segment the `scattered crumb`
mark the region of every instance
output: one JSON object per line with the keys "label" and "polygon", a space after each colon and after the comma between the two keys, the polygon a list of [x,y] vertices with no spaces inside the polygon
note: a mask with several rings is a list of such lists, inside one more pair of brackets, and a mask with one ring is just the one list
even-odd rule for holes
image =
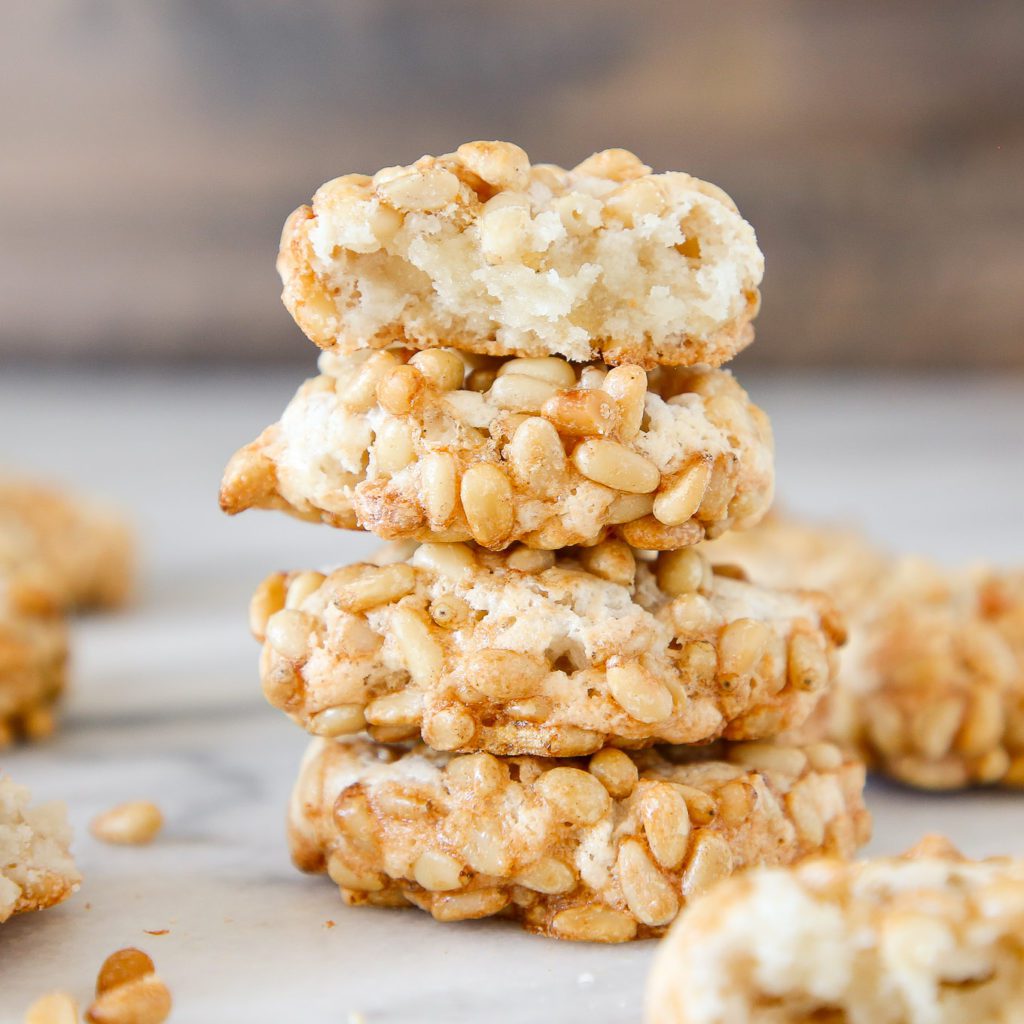
{"label": "scattered crumb", "polygon": [[336,921],[328,919],[324,923],[324,927],[327,929],[333,929],[336,925]]}
{"label": "scattered crumb", "polygon": [[90,830],[94,836],[104,842],[121,845],[138,845],[151,843],[163,827],[163,815],[159,808],[151,801],[139,800],[120,804],[95,817],[91,823]]}
{"label": "scattered crumb", "polygon": [[170,929],[165,928],[163,929],[158,929],[154,930],[144,929],[145,933],[152,936],[162,936],[170,933]]}
{"label": "scattered crumb", "polygon": [[595,980],[595,976],[589,972],[582,972],[577,979],[577,983],[582,986],[585,986],[593,984]]}

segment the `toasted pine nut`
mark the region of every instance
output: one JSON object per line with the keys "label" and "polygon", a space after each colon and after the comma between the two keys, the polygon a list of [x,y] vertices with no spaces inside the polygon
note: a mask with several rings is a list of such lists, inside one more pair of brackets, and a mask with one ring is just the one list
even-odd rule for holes
{"label": "toasted pine nut", "polygon": [[572,461],[580,472],[589,479],[615,489],[638,494],[649,493],[656,489],[660,481],[660,474],[655,464],[643,456],[616,442],[607,440],[588,440],[577,445],[572,454]]}
{"label": "toasted pine nut", "polygon": [[159,808],[151,801],[139,800],[121,804],[95,817],[90,826],[90,830],[94,836],[104,842],[119,845],[144,845],[153,841],[163,826],[163,816]]}

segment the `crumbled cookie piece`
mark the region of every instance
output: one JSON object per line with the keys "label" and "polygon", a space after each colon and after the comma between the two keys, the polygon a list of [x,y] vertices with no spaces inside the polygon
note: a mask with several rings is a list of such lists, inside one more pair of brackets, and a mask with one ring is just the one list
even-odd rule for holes
{"label": "crumbled cookie piece", "polygon": [[221,506],[232,515],[250,507],[282,508],[298,516],[348,528],[359,526],[387,539],[473,541],[499,551],[517,540],[545,550],[598,542],[610,532],[643,548],[676,549],[724,531],[752,526],[767,512],[774,491],[773,444],[769,421],[727,371],[704,368],[643,370],[635,365],[574,367],[559,357],[493,360],[484,368],[448,349],[429,349],[413,354],[392,350],[320,357],[321,375],[304,383],[277,424],[235,455],[223,474]]}
{"label": "crumbled cookie piece", "polygon": [[70,854],[71,835],[63,805],[52,803],[31,807],[29,790],[5,776],[0,776],[0,923],[15,914],[50,907],[64,900],[78,888],[80,877]]}
{"label": "crumbled cookie piece", "polygon": [[612,540],[598,546],[554,553],[518,547],[500,555],[464,544],[407,544],[382,556],[383,564],[358,563],[325,575],[314,572],[276,574],[265,580],[253,598],[250,620],[263,646],[260,674],[266,698],[315,735],[338,736],[366,729],[386,743],[420,736],[435,749],[578,757],[610,743],[635,749],[657,742],[698,743],[718,738],[759,740],[803,723],[830,685],[843,632],[828,600],[815,593],[774,591],[713,573],[698,548],[653,555]]}
{"label": "crumbled cookie piece", "polygon": [[399,343],[416,349],[448,344],[465,352],[536,357],[558,355],[581,363],[597,358],[611,364],[721,365],[752,341],[764,261],[752,229],[723,190],[683,173],[653,174],[636,156],[621,149],[599,152],[569,171],[549,164],[531,165],[526,153],[509,142],[470,142],[441,157],[425,156],[411,166],[385,168],[371,177],[353,173],[328,182],[285,223],[278,262],[285,304],[303,331],[322,348],[344,352]]}
{"label": "crumbled cookie piece", "polygon": [[327,871],[348,904],[392,907],[414,904],[444,922],[502,914],[519,919],[527,929],[564,939],[618,942],[661,934],[685,904],[733,872],[758,863],[783,864],[822,850],[847,857],[866,839],[871,826],[862,802],[863,767],[826,743],[804,748],[759,744],[724,744],[701,748],[661,747],[633,754],[607,747],[587,760],[442,754],[425,747],[395,748],[367,741],[316,739],[307,754],[292,799],[289,822],[293,860],[305,871]]}
{"label": "crumbled cookie piece", "polygon": [[650,1024],[820,1024],[827,1021],[873,1024],[1005,1024],[1024,1019],[1024,861],[1004,859],[970,862],[932,840],[903,857],[854,863],[818,858],[790,868],[762,868],[728,880],[683,913],[660,948],[648,984],[645,1020]]}

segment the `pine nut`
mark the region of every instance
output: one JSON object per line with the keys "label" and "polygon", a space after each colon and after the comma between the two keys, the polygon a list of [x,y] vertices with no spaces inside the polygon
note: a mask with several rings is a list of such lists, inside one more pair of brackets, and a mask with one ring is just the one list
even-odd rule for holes
{"label": "pine nut", "polygon": [[617,423],[618,411],[615,401],[602,390],[575,389],[559,391],[545,401],[541,410],[544,417],[555,425],[560,433],[579,436],[603,436],[613,432]]}
{"label": "pine nut", "polygon": [[440,851],[428,850],[420,855],[413,866],[413,877],[420,886],[428,891],[437,892],[449,891],[460,888],[462,884],[462,865],[452,857]]}
{"label": "pine nut", "polygon": [[348,787],[339,794],[335,802],[332,813],[333,821],[339,832],[358,853],[369,858],[374,858],[378,855],[377,826],[366,796],[357,785]]}
{"label": "pine nut", "polygon": [[554,858],[546,857],[535,862],[516,876],[516,880],[519,884],[537,892],[552,895],[571,891],[576,885],[576,877],[572,869],[564,863]]}
{"label": "pine nut", "polygon": [[979,757],[997,745],[1004,732],[1005,718],[1001,693],[992,688],[974,690],[969,699],[960,732],[956,741],[957,749],[967,757]]}
{"label": "pine nut", "polygon": [[660,481],[660,474],[655,464],[641,455],[616,442],[607,440],[587,440],[577,445],[572,454],[572,460],[577,469],[587,478],[617,490],[640,494],[655,491]]}
{"label": "pine nut", "polygon": [[151,958],[143,951],[133,947],[129,947],[117,951],[108,956],[103,963],[98,974],[95,989],[97,995],[155,972],[155,965]]}
{"label": "pine nut", "polygon": [[153,973],[106,991],[98,996],[86,1013],[85,1019],[91,1024],[162,1024],[170,1014],[172,1005],[171,995],[166,985]]}
{"label": "pine nut", "polygon": [[688,902],[708,891],[713,885],[730,874],[732,870],[732,854],[727,841],[715,833],[706,831],[699,831],[695,837],[689,859],[681,881],[681,886],[684,897]]}
{"label": "pine nut", "polygon": [[519,147],[511,143],[495,141],[464,143],[456,151],[458,157],[466,167],[485,182],[499,189],[509,189],[522,190],[529,184],[530,166],[528,155]]}
{"label": "pine nut", "polygon": [[830,677],[829,663],[823,642],[819,636],[801,632],[793,635],[789,642],[788,665],[788,681],[792,687],[809,691],[817,691],[828,684]]}
{"label": "pine nut", "polygon": [[729,454],[718,457],[714,463],[708,484],[701,502],[702,517],[707,521],[714,522],[725,517],[736,489],[736,479],[739,463],[735,455]]}
{"label": "pine nut", "polygon": [[467,389],[473,392],[482,393],[489,391],[495,380],[497,375],[495,370],[488,368],[479,368],[471,371],[466,381]]}
{"label": "pine nut", "polygon": [[360,572],[350,581],[334,588],[334,603],[349,614],[358,614],[386,604],[392,604],[413,591],[416,584],[416,571],[409,565],[402,562],[380,567],[360,566]]}
{"label": "pine nut", "polygon": [[671,621],[678,637],[692,637],[696,638],[707,635],[720,629],[722,624],[722,614],[704,597],[695,593],[684,593],[674,598],[668,608]]}
{"label": "pine nut", "polygon": [[459,579],[467,571],[476,567],[477,560],[472,550],[463,543],[423,543],[416,551],[411,561],[414,566],[432,570],[450,579]]}
{"label": "pine nut", "polygon": [[747,677],[755,671],[771,638],[771,631],[765,623],[749,618],[741,618],[728,623],[719,634],[719,670],[722,675],[737,677]]}
{"label": "pine nut", "polygon": [[697,512],[711,476],[711,465],[709,460],[702,460],[694,463],[678,474],[655,498],[653,509],[654,516],[664,524],[672,526],[679,525],[687,521]]}
{"label": "pine nut", "polygon": [[939,760],[948,753],[960,726],[963,715],[963,703],[959,696],[951,695],[945,698],[932,700],[910,709],[909,732],[914,748],[925,757],[934,760]]}
{"label": "pine nut", "polygon": [[508,457],[514,476],[522,486],[526,486],[540,494],[552,496],[564,485],[567,461],[562,441],[553,425],[542,417],[529,417],[516,428],[511,440]]}
{"label": "pine nut", "polygon": [[259,640],[263,641],[268,620],[273,614],[284,608],[286,597],[286,575],[281,573],[276,573],[265,578],[258,586],[250,602],[249,609],[249,623],[251,632]]}
{"label": "pine nut", "polygon": [[306,571],[299,574],[292,579],[288,586],[285,607],[290,609],[299,608],[305,600],[319,589],[325,579],[324,574],[313,571]]}
{"label": "pine nut", "polygon": [[754,808],[756,795],[752,785],[742,780],[734,780],[727,783],[717,791],[719,813],[718,818],[726,825],[735,827],[741,825],[750,815]]}
{"label": "pine nut", "polygon": [[292,609],[287,609],[276,612],[266,623],[266,642],[282,657],[291,662],[302,661],[307,655],[310,638],[315,628],[315,623],[312,617],[304,612]]}
{"label": "pine nut", "polygon": [[365,727],[366,721],[362,706],[355,704],[343,704],[334,707],[328,708],[312,716],[309,721],[307,728],[314,735],[329,737],[335,737],[357,733]]}
{"label": "pine nut", "polygon": [[801,841],[812,847],[820,847],[825,840],[825,824],[820,813],[811,787],[807,783],[814,780],[806,780],[796,785],[785,797],[787,811],[792,819],[798,835]]}
{"label": "pine nut", "polygon": [[499,378],[508,374],[515,375],[523,375],[545,381],[561,389],[572,388],[577,382],[576,373],[569,363],[558,357],[510,358],[500,366],[497,372]]}
{"label": "pine nut", "polygon": [[607,662],[606,677],[611,696],[628,714],[639,721],[650,724],[662,721],[671,715],[673,706],[671,693],[637,660],[626,661],[616,657]]}
{"label": "pine nut", "polygon": [[373,453],[374,464],[379,472],[386,475],[392,475],[412,464],[416,459],[415,446],[407,424],[399,419],[382,422],[377,430]]}
{"label": "pine nut", "polygon": [[400,606],[395,608],[391,622],[391,628],[407,671],[417,686],[426,689],[434,685],[440,676],[443,667],[444,655],[442,648],[433,637],[430,629],[420,614],[410,608]]}
{"label": "pine nut", "polygon": [[414,354],[409,362],[432,386],[442,391],[450,391],[462,388],[466,370],[465,363],[458,355],[445,349],[428,349]]}
{"label": "pine nut", "polygon": [[591,176],[624,182],[650,174],[650,168],[643,164],[634,154],[627,150],[616,148],[596,152],[573,168],[573,173],[580,176]]}
{"label": "pine nut", "polygon": [[451,758],[444,770],[450,786],[471,790],[476,798],[482,798],[503,789],[509,783],[509,772],[507,764],[485,751]]}
{"label": "pine nut", "polygon": [[842,766],[844,758],[839,748],[835,744],[827,742],[822,742],[805,746],[803,749],[813,770],[820,772],[834,772]]}
{"label": "pine nut", "polygon": [[79,1019],[77,1003],[69,994],[62,992],[53,992],[35,1000],[26,1013],[25,1024],[78,1024]]}
{"label": "pine nut", "polygon": [[383,351],[372,354],[345,386],[343,380],[338,381],[339,386],[343,386],[344,390],[339,396],[346,408],[353,412],[366,412],[376,404],[378,386],[393,369],[401,364],[392,352]]}
{"label": "pine nut", "polygon": [[580,562],[586,570],[599,577],[622,586],[630,587],[634,586],[636,571],[636,560],[630,547],[622,541],[611,540],[580,550]]}
{"label": "pine nut", "polygon": [[674,919],[679,909],[679,901],[670,882],[664,878],[651,861],[641,843],[633,838],[621,842],[616,861],[616,869],[619,881],[629,909],[640,922],[652,927],[666,925]]}
{"label": "pine nut", "polygon": [[550,670],[548,663],[533,656],[507,650],[493,649],[484,649],[466,656],[463,672],[466,680],[473,689],[491,700],[501,701],[530,696],[539,689]]}
{"label": "pine nut", "polygon": [[713,797],[706,792],[697,788],[680,784],[675,786],[686,802],[690,822],[695,827],[706,826],[716,819],[718,811],[717,805]]}
{"label": "pine nut", "polygon": [[442,529],[450,523],[455,513],[458,499],[458,466],[455,457],[447,452],[429,452],[422,457],[420,471],[423,504],[431,529],[436,531]]}
{"label": "pine nut", "polygon": [[425,718],[422,727],[424,741],[436,750],[446,751],[455,750],[465,746],[473,739],[476,731],[476,725],[469,713],[457,705],[454,705],[436,710],[429,718]]}
{"label": "pine nut", "polygon": [[123,803],[95,817],[91,822],[90,831],[98,839],[107,843],[119,845],[143,845],[152,842],[163,827],[163,816],[159,808],[150,801],[140,800]]}
{"label": "pine nut", "polygon": [[428,610],[433,622],[444,629],[458,629],[472,621],[472,610],[466,602],[454,596],[442,595],[430,603]]}
{"label": "pine nut", "polygon": [[522,546],[518,546],[508,554],[506,563],[509,569],[530,574],[535,574],[546,571],[555,565],[555,555],[553,551],[529,548]]}
{"label": "pine nut", "polygon": [[691,519],[684,523],[676,526],[667,526],[651,515],[621,525],[618,531],[623,540],[636,548],[659,551],[673,550],[695,544],[704,538],[704,528],[698,521]]}
{"label": "pine nut", "polygon": [[646,216],[658,217],[665,211],[666,200],[654,180],[647,179],[626,182],[605,198],[605,210],[628,228],[633,228]]}
{"label": "pine nut", "polygon": [[620,365],[610,370],[604,380],[602,387],[615,401],[618,407],[618,436],[623,441],[632,441],[640,431],[645,409],[645,402],[648,385],[647,375],[641,367],[633,365]]}
{"label": "pine nut", "polygon": [[338,852],[333,852],[327,860],[327,874],[338,887],[359,892],[372,892],[381,891],[384,887],[384,881],[378,872],[354,869],[348,865]]}
{"label": "pine nut", "polygon": [[626,523],[648,516],[652,512],[654,498],[653,494],[620,494],[613,500],[606,513],[606,521],[611,525]]}
{"label": "pine nut", "polygon": [[498,913],[509,903],[510,897],[502,888],[488,888],[459,893],[439,895],[434,898],[429,911],[435,919],[442,922],[476,919],[491,916]]}
{"label": "pine nut", "polygon": [[461,482],[461,500],[469,526],[475,540],[483,546],[492,547],[499,545],[508,537],[514,525],[514,511],[512,487],[507,477],[498,467],[487,463],[477,463],[466,469]]}
{"label": "pine nut", "polygon": [[798,778],[807,770],[808,760],[803,751],[795,747],[783,746],[765,742],[740,743],[731,748],[729,758],[732,763],[760,772],[774,772],[794,778]]}
{"label": "pine nut", "polygon": [[588,771],[600,781],[613,799],[620,800],[629,796],[637,785],[639,774],[635,763],[625,752],[608,746],[592,756],[588,764]]}
{"label": "pine nut", "polygon": [[652,853],[659,864],[668,870],[674,870],[683,862],[689,845],[690,825],[689,810],[682,788],[670,783],[655,783],[645,789],[641,805],[641,817],[645,834]]}
{"label": "pine nut", "polygon": [[584,905],[563,910],[555,915],[551,923],[551,931],[559,937],[572,940],[614,943],[630,941],[636,934],[636,921],[628,914],[597,905]]}
{"label": "pine nut", "polygon": [[539,413],[546,403],[557,391],[556,385],[534,376],[528,376],[524,374],[510,373],[503,375],[499,372],[488,393],[488,398],[499,408],[514,412],[531,413]]}
{"label": "pine nut", "polygon": [[413,691],[399,691],[399,692],[378,698],[366,706],[365,713],[366,721],[374,725],[393,726],[410,726],[419,724],[422,710],[422,695]]}
{"label": "pine nut", "polygon": [[466,844],[463,850],[468,865],[475,871],[481,874],[503,877],[509,873],[510,863],[510,852],[504,840],[501,825],[495,820],[484,818],[477,820],[470,830]]}
{"label": "pine nut", "polygon": [[711,582],[711,571],[706,559],[700,552],[692,548],[684,548],[674,551],[662,552],[658,557],[656,565],[656,575],[659,587],[663,592],[672,597],[708,589]]}
{"label": "pine nut", "polygon": [[422,391],[425,382],[423,377],[415,367],[404,363],[395,367],[384,375],[377,387],[377,400],[386,411],[396,416],[403,416],[410,412],[416,399]]}
{"label": "pine nut", "polygon": [[374,187],[377,194],[392,207],[403,212],[432,212],[440,209],[455,199],[460,189],[459,179],[449,171],[439,167],[412,169],[392,177],[381,178],[379,173],[374,178]]}
{"label": "pine nut", "polygon": [[556,819],[576,825],[592,825],[601,819],[607,811],[610,804],[608,793],[600,782],[586,771],[569,767],[557,767],[545,772],[537,781],[536,786],[550,804]]}

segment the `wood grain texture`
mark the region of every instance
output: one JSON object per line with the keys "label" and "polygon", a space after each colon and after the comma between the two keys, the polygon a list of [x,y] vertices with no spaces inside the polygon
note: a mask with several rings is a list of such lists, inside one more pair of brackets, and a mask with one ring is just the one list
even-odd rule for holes
{"label": "wood grain texture", "polygon": [[1024,4],[999,0],[837,4],[800,0],[620,4],[602,0],[491,5],[462,0],[282,4],[268,0],[194,0],[142,5],[129,0],[41,0],[0,11],[0,89],[3,93],[0,207],[0,357],[253,358],[310,360],[310,351],[280,305],[273,261],[283,218],[326,178],[444,151],[469,138],[514,138],[535,158],[572,164],[598,147],[625,145],[659,169],[682,168],[723,185],[756,227],[768,261],[758,342],[743,362],[1024,366]]}

